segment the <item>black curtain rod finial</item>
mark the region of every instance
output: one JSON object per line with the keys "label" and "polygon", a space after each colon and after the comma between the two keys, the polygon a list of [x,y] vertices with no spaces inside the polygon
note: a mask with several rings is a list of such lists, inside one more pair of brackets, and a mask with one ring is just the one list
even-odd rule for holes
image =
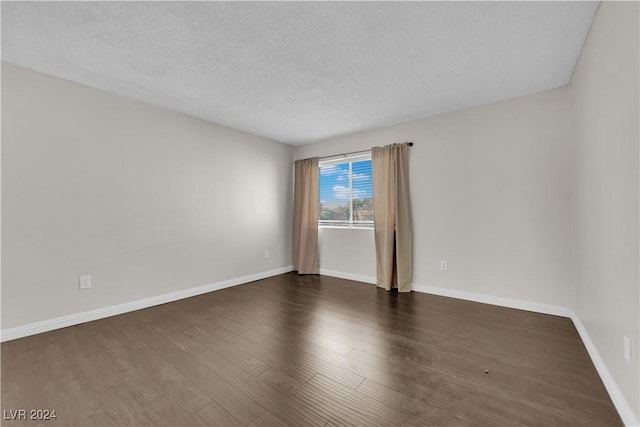
{"label": "black curtain rod finial", "polygon": [[415,144],[413,142],[409,141],[408,140],[407,144],[410,148],[411,147]]}

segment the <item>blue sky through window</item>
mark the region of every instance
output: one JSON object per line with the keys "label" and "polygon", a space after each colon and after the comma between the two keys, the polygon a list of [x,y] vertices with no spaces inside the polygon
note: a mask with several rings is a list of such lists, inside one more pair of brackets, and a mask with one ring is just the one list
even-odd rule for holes
{"label": "blue sky through window", "polygon": [[[324,166],[320,168],[320,201],[324,204],[337,204],[348,203],[349,199],[349,163],[340,163]],[[352,167],[353,174],[352,181],[354,199],[372,198],[372,185],[371,164],[370,160],[361,161],[353,162]]]}

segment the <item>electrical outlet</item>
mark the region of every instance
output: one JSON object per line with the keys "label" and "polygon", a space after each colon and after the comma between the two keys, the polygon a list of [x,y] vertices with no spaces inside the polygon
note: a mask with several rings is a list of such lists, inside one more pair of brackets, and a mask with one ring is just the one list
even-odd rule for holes
{"label": "electrical outlet", "polygon": [[628,337],[624,336],[623,339],[623,343],[624,355],[625,361],[629,364],[631,364],[632,356],[632,350],[631,341]]}
{"label": "electrical outlet", "polygon": [[448,262],[446,260],[442,260],[441,262],[440,260],[440,270],[445,271],[449,270],[448,269]]}
{"label": "electrical outlet", "polygon": [[267,249],[268,250],[264,250],[264,258],[269,258],[269,250]]}
{"label": "electrical outlet", "polygon": [[92,286],[91,280],[91,276],[80,276],[79,279],[79,289],[81,290],[90,289]]}

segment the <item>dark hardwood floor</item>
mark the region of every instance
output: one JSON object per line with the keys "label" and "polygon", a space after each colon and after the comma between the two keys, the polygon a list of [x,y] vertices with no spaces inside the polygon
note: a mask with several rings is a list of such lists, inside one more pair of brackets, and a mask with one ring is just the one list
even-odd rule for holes
{"label": "dark hardwood floor", "polygon": [[[417,293],[405,294],[388,293],[371,285],[329,277],[299,276],[292,273],[110,318],[4,343],[1,347],[3,425],[86,426],[326,426],[337,425],[390,426],[416,425],[543,426],[616,426],[623,425],[570,319]],[[56,410],[57,419],[47,421],[9,420],[20,409]]]}

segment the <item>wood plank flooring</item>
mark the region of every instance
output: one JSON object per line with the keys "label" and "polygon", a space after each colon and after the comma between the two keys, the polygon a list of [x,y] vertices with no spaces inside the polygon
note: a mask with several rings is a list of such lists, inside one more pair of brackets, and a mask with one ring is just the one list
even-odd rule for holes
{"label": "wood plank flooring", "polygon": [[[371,285],[329,277],[301,276],[291,273],[167,304],[1,344],[3,426],[41,425],[48,426],[334,426],[345,425],[378,426],[467,426],[621,426],[621,421],[570,319],[416,293],[406,294],[388,293]],[[56,420],[8,420],[18,409],[31,409],[56,410]]]}

